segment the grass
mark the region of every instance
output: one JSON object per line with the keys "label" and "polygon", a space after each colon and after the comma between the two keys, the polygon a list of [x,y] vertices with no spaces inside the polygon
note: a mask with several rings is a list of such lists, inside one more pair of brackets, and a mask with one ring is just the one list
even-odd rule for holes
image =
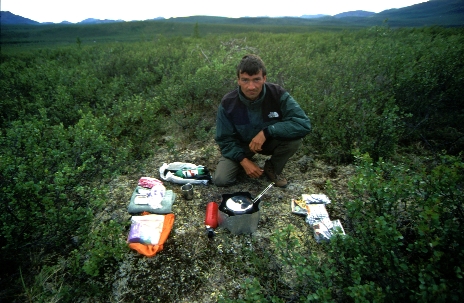
{"label": "grass", "polygon": [[[31,25],[3,25],[1,31],[1,45],[3,54],[32,49],[70,45],[75,45],[78,37],[83,45],[97,43],[151,41],[156,40],[158,36],[173,37],[191,37],[194,33],[195,23],[164,20],[162,21],[141,21],[101,24],[65,24]],[[353,26],[334,24],[297,25],[247,24],[224,24],[202,23],[198,26],[200,36],[256,32],[265,33],[303,33],[333,31],[337,32],[349,29],[358,29],[363,27],[357,25]]]}

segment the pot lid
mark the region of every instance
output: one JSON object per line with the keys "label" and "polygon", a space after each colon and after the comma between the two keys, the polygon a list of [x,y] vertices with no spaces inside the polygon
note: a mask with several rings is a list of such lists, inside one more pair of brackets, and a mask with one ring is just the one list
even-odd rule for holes
{"label": "pot lid", "polygon": [[242,213],[247,211],[253,207],[253,204],[250,198],[245,196],[237,195],[238,196],[233,196],[229,198],[226,202],[226,207],[230,210],[234,212]]}

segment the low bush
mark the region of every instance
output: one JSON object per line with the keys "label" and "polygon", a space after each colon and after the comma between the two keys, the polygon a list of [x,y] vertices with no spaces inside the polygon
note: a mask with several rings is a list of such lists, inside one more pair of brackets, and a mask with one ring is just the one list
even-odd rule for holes
{"label": "low bush", "polygon": [[[272,261],[281,269],[274,282],[282,285],[278,290],[268,287],[266,271],[256,271],[254,282],[243,285],[247,290],[247,299],[238,302],[258,301],[263,302],[299,301],[304,302],[460,302],[464,296],[464,282],[462,272],[464,261],[464,238],[460,230],[464,220],[462,200],[464,180],[464,163],[461,158],[443,155],[435,159],[428,159],[419,167],[381,161],[375,162],[367,155],[358,155],[357,160],[358,172],[351,182],[350,190],[354,198],[344,202],[347,210],[344,225],[347,235],[334,235],[329,243],[322,243],[313,251],[304,251],[301,239],[294,238],[292,225],[275,233],[272,238],[275,244],[274,258],[265,258],[265,263]],[[254,261],[255,268],[261,268],[262,261]]]}
{"label": "low bush", "polygon": [[[258,288],[292,289],[292,298],[304,298],[309,301],[326,300],[387,300],[395,297],[413,301],[421,298],[453,300],[460,295],[462,241],[456,226],[462,223],[462,205],[457,201],[462,189],[462,165],[459,159],[447,156],[425,162],[430,166],[408,168],[405,164],[391,164],[398,150],[413,151],[418,146],[434,151],[443,149],[450,155],[458,155],[463,145],[462,105],[464,65],[462,29],[390,29],[386,27],[375,27],[366,30],[301,34],[271,34],[253,33],[187,38],[158,36],[140,42],[83,44],[25,51],[15,55],[1,55],[0,79],[0,191],[4,202],[0,206],[1,255],[0,264],[6,273],[14,273],[12,293],[22,289],[19,277],[19,265],[24,277],[49,273],[69,267],[81,287],[96,296],[108,291],[97,275],[118,262],[121,251],[120,234],[125,225],[114,221],[111,226],[90,225],[106,202],[106,182],[116,174],[134,169],[165,143],[170,152],[176,153],[176,142],[204,142],[213,138],[217,108],[223,95],[236,87],[235,66],[243,55],[256,52],[267,64],[269,81],[281,84],[299,103],[311,120],[314,132],[304,139],[303,152],[330,163],[354,163],[356,150],[373,158],[361,157],[359,175],[353,179],[352,192],[356,198],[346,202],[348,237],[334,239],[322,256],[301,254],[288,229],[276,234],[276,246],[303,264],[286,263],[278,269],[295,268],[292,273],[299,278],[292,287],[273,282],[276,277],[252,281],[249,287],[250,296],[259,296]],[[28,266],[40,261],[28,259],[31,255],[51,257],[45,266]],[[282,298],[268,290],[265,297],[277,300]],[[55,267],[59,259],[68,264]],[[23,279],[29,284],[35,279]],[[271,258],[263,253],[260,258]]]}

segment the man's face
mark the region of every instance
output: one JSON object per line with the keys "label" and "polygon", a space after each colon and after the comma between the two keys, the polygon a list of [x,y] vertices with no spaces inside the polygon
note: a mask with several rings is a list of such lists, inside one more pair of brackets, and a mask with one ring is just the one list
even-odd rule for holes
{"label": "man's face", "polygon": [[266,81],[266,76],[262,76],[262,72],[260,69],[259,73],[251,76],[249,74],[245,73],[241,73],[238,79],[238,85],[240,86],[241,90],[246,97],[250,100],[252,101],[256,100],[259,96],[263,88],[263,86]]}

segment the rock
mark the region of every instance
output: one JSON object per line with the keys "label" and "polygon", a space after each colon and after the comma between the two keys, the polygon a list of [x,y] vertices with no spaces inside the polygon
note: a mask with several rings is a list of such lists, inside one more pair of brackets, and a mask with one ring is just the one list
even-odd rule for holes
{"label": "rock", "polygon": [[306,155],[303,155],[297,162],[297,166],[298,164],[299,169],[302,173],[306,173],[311,166],[313,165],[314,161],[312,158]]}

